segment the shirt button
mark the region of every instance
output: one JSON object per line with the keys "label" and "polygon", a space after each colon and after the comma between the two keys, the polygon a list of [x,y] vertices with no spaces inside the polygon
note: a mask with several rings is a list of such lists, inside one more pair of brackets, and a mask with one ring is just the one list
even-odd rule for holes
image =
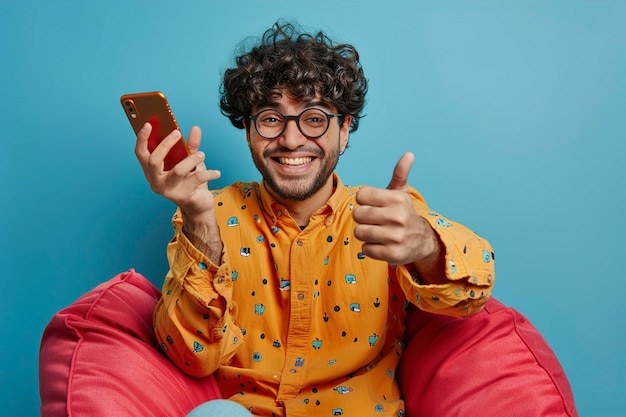
{"label": "shirt button", "polygon": [[289,372],[293,374],[297,373],[296,372],[296,370],[294,369],[290,369],[290,371]]}
{"label": "shirt button", "polygon": [[222,283],[224,282],[224,278],[220,277],[221,278],[218,278],[217,282],[221,284]]}
{"label": "shirt button", "polygon": [[297,295],[297,299],[299,300],[303,300],[304,298],[304,293],[300,292]]}
{"label": "shirt button", "polygon": [[297,243],[297,245],[301,247],[304,244],[303,241],[299,240],[295,243]]}

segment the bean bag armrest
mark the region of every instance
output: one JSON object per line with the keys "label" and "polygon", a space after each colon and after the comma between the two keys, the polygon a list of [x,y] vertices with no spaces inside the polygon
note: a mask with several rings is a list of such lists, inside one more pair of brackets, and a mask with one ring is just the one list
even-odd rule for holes
{"label": "bean bag armrest", "polygon": [[557,357],[537,330],[522,314],[492,298],[481,312],[468,318],[460,319],[426,313],[416,309],[410,313],[407,322],[408,346],[404,353],[398,369],[398,376],[405,398],[408,417],[435,416],[453,417],[457,416],[506,417],[520,416],[547,417],[578,417],[571,388]]}
{"label": "bean bag armrest", "polygon": [[153,332],[152,320],[153,310],[160,296],[159,290],[140,274],[131,270],[117,276],[89,291],[69,306],[53,316],[44,331],[40,347],[39,364],[39,382],[42,417],[75,416],[159,416],[166,417],[183,416],[196,406],[206,401],[221,397],[213,375],[207,378],[197,379],[184,375],[162,355]]}

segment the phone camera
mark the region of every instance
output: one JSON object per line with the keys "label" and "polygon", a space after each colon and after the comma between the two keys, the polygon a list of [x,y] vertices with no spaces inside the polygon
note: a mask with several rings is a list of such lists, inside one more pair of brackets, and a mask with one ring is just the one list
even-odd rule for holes
{"label": "phone camera", "polygon": [[129,115],[134,119],[135,119],[139,116],[136,113],[132,100],[126,100],[125,103],[126,109]]}

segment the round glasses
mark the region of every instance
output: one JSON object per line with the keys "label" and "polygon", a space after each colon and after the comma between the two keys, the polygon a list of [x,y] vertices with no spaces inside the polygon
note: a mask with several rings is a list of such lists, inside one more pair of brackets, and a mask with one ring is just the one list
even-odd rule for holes
{"label": "round glasses", "polygon": [[284,133],[289,120],[294,120],[298,128],[303,135],[310,139],[316,139],[325,134],[329,127],[331,118],[345,116],[342,114],[330,114],[318,108],[311,108],[305,110],[298,115],[287,116],[274,109],[265,109],[254,115],[248,116],[254,123],[256,129],[260,136],[266,139],[276,139]]}

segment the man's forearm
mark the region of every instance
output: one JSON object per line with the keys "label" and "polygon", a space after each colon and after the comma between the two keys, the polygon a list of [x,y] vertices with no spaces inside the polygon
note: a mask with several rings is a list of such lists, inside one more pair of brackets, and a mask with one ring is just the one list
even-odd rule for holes
{"label": "man's forearm", "polygon": [[437,242],[433,242],[435,248],[431,254],[427,257],[422,259],[418,262],[414,263],[414,266],[423,284],[445,284],[448,280],[445,271],[445,248],[438,238],[435,238]]}
{"label": "man's forearm", "polygon": [[426,255],[412,264],[417,272],[422,284],[443,284],[447,283],[445,259],[446,250],[444,245],[437,234],[432,228],[426,220],[418,216],[420,220],[419,224],[423,229],[421,243],[423,251]]}
{"label": "man's forearm", "polygon": [[218,225],[214,219],[201,218],[187,215],[182,211],[183,223],[183,232],[195,248],[196,248],[211,260],[215,265],[219,265],[221,262],[223,247],[223,243],[220,236]]}

